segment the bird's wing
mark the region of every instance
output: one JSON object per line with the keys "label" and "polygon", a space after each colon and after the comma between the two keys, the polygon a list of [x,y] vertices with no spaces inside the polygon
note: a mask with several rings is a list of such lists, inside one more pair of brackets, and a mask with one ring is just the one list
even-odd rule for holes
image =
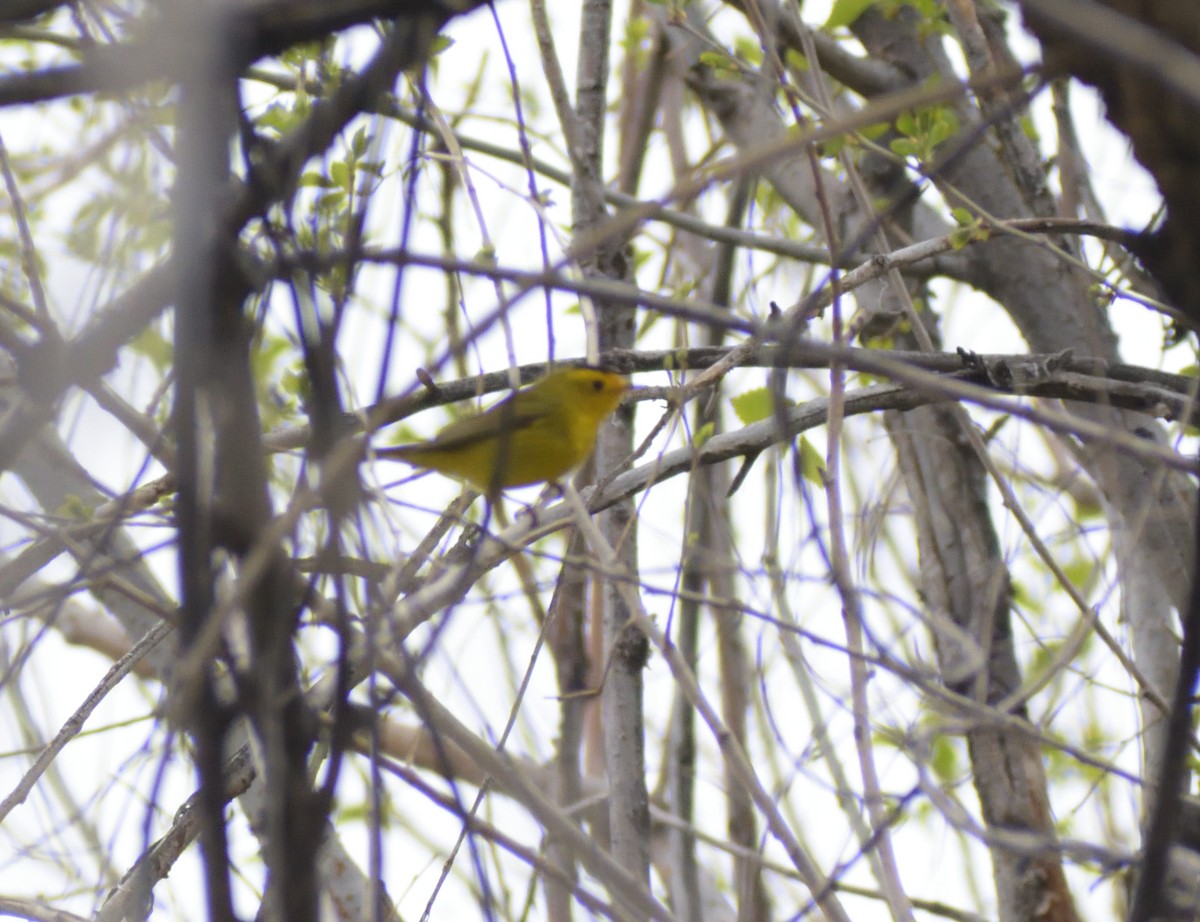
{"label": "bird's wing", "polygon": [[545,415],[536,409],[528,412],[510,405],[500,404],[480,414],[463,418],[450,424],[440,431],[425,447],[440,450],[451,450],[474,444],[506,433],[510,435],[531,426]]}

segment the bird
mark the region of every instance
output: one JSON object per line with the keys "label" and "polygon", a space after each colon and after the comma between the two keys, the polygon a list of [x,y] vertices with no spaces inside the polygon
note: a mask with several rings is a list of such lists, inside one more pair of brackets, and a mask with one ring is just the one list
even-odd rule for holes
{"label": "bird", "polygon": [[509,488],[557,480],[584,462],[594,449],[599,427],[616,410],[629,388],[629,378],[613,371],[587,366],[557,368],[484,411],[449,424],[428,441],[378,449],[375,456],[387,460],[399,460],[415,466],[430,469],[465,482],[491,497]]}

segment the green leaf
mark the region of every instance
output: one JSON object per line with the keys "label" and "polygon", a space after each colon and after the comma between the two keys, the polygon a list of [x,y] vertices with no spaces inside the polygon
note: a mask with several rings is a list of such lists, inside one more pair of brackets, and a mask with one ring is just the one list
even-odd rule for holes
{"label": "green leaf", "polygon": [[739,59],[755,69],[761,65],[763,55],[761,45],[755,40],[751,39],[747,36],[742,36],[735,39],[734,44],[735,53]]}
{"label": "green leaf", "polygon": [[747,425],[770,417],[773,412],[773,400],[769,388],[763,387],[745,392],[731,398],[733,408],[740,421]]}
{"label": "green leaf", "polygon": [[700,63],[708,67],[720,76],[729,76],[737,74],[740,69],[738,62],[731,56],[721,51],[703,51],[699,56]]}
{"label": "green leaf", "polygon": [[976,222],[975,215],[968,209],[964,207],[956,207],[951,210],[952,216],[960,227],[967,227]]}
{"label": "green leaf", "polygon": [[888,122],[877,122],[859,129],[859,134],[869,140],[875,140],[879,138],[889,131],[891,126]]}
{"label": "green leaf", "polygon": [[700,447],[715,433],[715,424],[711,421],[706,423],[699,429],[695,432],[692,438],[692,442],[695,447]]}
{"label": "green leaf", "polygon": [[954,740],[945,736],[939,736],[934,739],[931,749],[929,765],[935,776],[942,781],[948,783],[958,778],[960,774],[958,754]]}
{"label": "green leaf", "polygon": [[851,26],[876,0],[835,0],[832,7],[830,14],[825,23],[825,28],[830,29]]}
{"label": "green leaf", "polygon": [[317,171],[309,170],[302,174],[298,182],[301,187],[333,188],[333,182],[325,175]]}
{"label": "green leaf", "polygon": [[1063,573],[1074,586],[1082,588],[1088,585],[1096,568],[1096,564],[1090,560],[1079,558],[1059,564]]}
{"label": "green leaf", "polygon": [[1040,137],[1031,115],[1028,112],[1019,118],[1018,123],[1026,137],[1035,143],[1040,143]]}
{"label": "green leaf", "polygon": [[825,483],[825,476],[827,469],[823,457],[805,436],[801,436],[797,443],[797,447],[800,454],[801,473],[804,478],[819,486],[824,487]]}
{"label": "green leaf", "polygon": [[349,166],[345,162],[337,161],[330,164],[330,178],[336,186],[346,191],[350,191],[351,178]]}
{"label": "green leaf", "polygon": [[1103,508],[1100,504],[1082,496],[1076,496],[1073,503],[1074,509],[1074,517],[1077,522],[1090,521],[1094,521],[1100,519],[1103,515]]}
{"label": "green leaf", "polygon": [[429,58],[440,54],[449,48],[454,44],[454,40],[444,35],[438,34],[433,40],[430,45]]}
{"label": "green leaf", "polygon": [[953,250],[961,250],[971,242],[973,236],[969,228],[958,228],[950,233],[949,238],[949,242]]}
{"label": "green leaf", "polygon": [[644,43],[650,37],[651,27],[649,19],[645,16],[631,16],[626,19],[624,34],[622,41],[622,48],[628,56],[642,49]]}
{"label": "green leaf", "polygon": [[152,324],[143,328],[130,344],[134,352],[147,358],[157,370],[162,371],[169,367],[173,360],[173,345],[163,335],[156,325]]}
{"label": "green leaf", "polygon": [[847,135],[838,135],[820,144],[820,156],[827,158],[836,157],[844,148],[848,140]]}
{"label": "green leaf", "polygon": [[789,68],[802,72],[807,72],[809,69],[809,64],[807,58],[797,50],[789,48],[785,53],[784,57],[785,65]]}
{"label": "green leaf", "polygon": [[318,211],[327,214],[334,212],[339,212],[344,208],[346,200],[346,193],[340,190],[333,190],[323,194],[317,199],[315,204]]}
{"label": "green leaf", "polygon": [[990,235],[990,231],[982,226],[982,219],[978,218],[968,209],[964,207],[957,207],[952,209],[951,214],[959,226],[949,235],[950,243],[953,249],[958,250],[975,241],[986,241]]}
{"label": "green leaf", "polygon": [[355,159],[360,159],[365,156],[368,149],[370,138],[366,131],[365,127],[357,129],[351,140],[350,149]]}

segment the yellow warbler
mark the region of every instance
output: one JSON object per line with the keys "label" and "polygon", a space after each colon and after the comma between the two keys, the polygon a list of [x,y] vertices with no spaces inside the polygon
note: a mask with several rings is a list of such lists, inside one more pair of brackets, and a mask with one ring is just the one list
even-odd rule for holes
{"label": "yellow warbler", "polygon": [[598,428],[617,408],[629,386],[628,378],[613,372],[592,368],[567,368],[554,371],[479,414],[451,423],[428,442],[378,449],[377,457],[400,460],[463,480],[492,495],[503,489],[557,479],[584,461],[594,448]]}

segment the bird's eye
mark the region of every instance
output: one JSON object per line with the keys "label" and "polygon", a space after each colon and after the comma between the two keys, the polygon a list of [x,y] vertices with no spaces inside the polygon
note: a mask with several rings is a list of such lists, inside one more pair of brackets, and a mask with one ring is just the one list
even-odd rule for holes
{"label": "bird's eye", "polygon": [[593,387],[596,392],[602,391],[605,383],[601,380],[598,379],[593,381]]}

